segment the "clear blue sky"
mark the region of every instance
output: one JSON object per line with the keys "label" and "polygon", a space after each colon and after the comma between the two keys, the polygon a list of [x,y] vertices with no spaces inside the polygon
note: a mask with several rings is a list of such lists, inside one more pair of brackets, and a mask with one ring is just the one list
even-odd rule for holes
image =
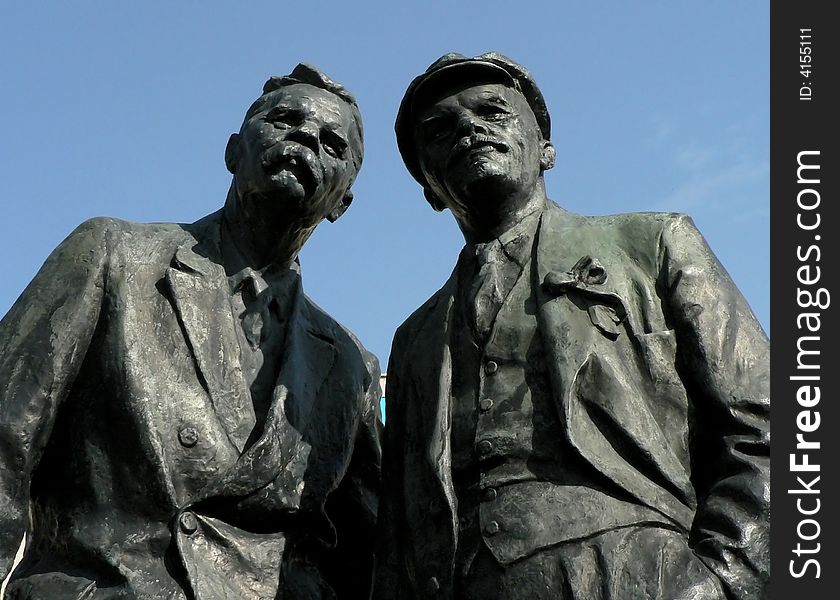
{"label": "clear blue sky", "polygon": [[394,115],[407,83],[440,55],[451,50],[470,55],[497,49],[529,67],[543,90],[551,113],[558,165],[546,175],[549,196],[570,210],[587,214],[660,210],[689,212],[768,329],[769,317],[769,2],[731,0],[618,2],[549,1],[417,2],[144,1],[134,2],[15,2],[0,8],[0,194],[2,198],[0,314],[5,313],[50,252],[79,222],[100,214],[138,221],[192,221],[221,207],[230,180],[223,163],[224,144],[268,76],[287,74],[298,61],[314,62],[356,94],[365,119],[366,155],[350,211],[336,223],[321,225],[302,253],[305,290],[323,307],[355,332],[385,365],[394,329],[447,279],[463,241],[449,213],[433,213],[401,163],[393,135]]}

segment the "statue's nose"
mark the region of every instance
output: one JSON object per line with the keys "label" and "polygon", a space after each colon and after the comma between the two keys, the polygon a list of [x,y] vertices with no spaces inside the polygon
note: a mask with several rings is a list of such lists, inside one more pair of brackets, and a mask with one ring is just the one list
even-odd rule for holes
{"label": "statue's nose", "polygon": [[319,131],[316,125],[308,122],[304,122],[287,134],[287,139],[299,143],[313,151],[316,155],[320,155],[320,150]]}
{"label": "statue's nose", "polygon": [[456,130],[458,137],[462,137],[478,133],[486,134],[488,131],[485,125],[479,117],[469,112],[464,112],[459,116]]}

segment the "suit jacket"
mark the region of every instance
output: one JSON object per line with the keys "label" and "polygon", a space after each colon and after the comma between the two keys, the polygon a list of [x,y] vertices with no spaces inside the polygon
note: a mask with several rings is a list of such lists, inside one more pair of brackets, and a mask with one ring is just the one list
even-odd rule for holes
{"label": "suit jacket", "polygon": [[[596,217],[575,216],[549,201],[544,212],[534,251],[538,328],[544,345],[554,401],[569,446],[644,506],[654,509],[690,539],[691,547],[727,588],[732,598],[757,600],[766,596],[769,563],[769,342],[748,305],[689,218],[679,214],[643,213]],[[454,555],[458,532],[457,502],[451,478],[450,393],[452,378],[449,326],[457,282],[454,276],[407,320],[395,335],[389,367],[386,397],[388,418],[384,442],[383,491],[379,522],[381,546],[377,554],[374,598],[451,597]]]}
{"label": "suit jacket", "polygon": [[271,598],[279,587],[288,597],[363,598],[369,590],[379,473],[379,393],[377,361],[347,332],[299,291],[292,301],[274,398],[258,440],[243,447],[256,421],[243,376],[227,278],[219,256],[221,211],[193,224],[135,224],[101,217],[82,224],[56,249],[4,319],[0,328],[0,577],[5,576],[27,524],[30,499],[32,519],[25,555],[7,590],[7,598]]}

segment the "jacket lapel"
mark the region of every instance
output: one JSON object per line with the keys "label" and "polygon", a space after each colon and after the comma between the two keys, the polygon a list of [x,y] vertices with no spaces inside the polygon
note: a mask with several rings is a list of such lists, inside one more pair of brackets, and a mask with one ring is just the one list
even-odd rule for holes
{"label": "jacket lapel", "polygon": [[563,422],[567,429],[572,421],[569,414],[571,390],[575,375],[592,348],[593,328],[580,317],[581,310],[570,297],[550,293],[546,282],[559,279],[568,272],[580,257],[575,255],[573,237],[578,225],[576,216],[568,213],[549,201],[543,215],[537,240],[535,279],[533,284],[536,291],[540,331],[549,361],[554,395],[559,400]]}
{"label": "jacket lapel", "polygon": [[196,245],[192,241],[179,247],[165,277],[177,313],[194,356],[201,380],[211,400],[215,413],[231,442],[240,452],[253,426],[253,412],[243,377],[233,316],[230,309],[229,288],[224,268],[207,256],[218,256],[218,219],[208,218],[200,232],[208,236]]}
{"label": "jacket lapel", "polygon": [[425,319],[414,335],[404,359],[406,364],[411,366],[412,384],[418,392],[417,397],[421,400],[413,407],[418,411],[415,424],[419,439],[427,441],[426,456],[429,463],[444,478],[448,477],[449,468],[443,468],[449,461],[450,401],[452,367],[449,334],[449,322],[457,281],[457,269],[438,293],[436,300],[430,307]]}
{"label": "jacket lapel", "polygon": [[318,391],[322,388],[336,358],[335,334],[330,328],[322,327],[318,320],[313,318],[307,301],[299,285],[289,323],[283,357],[266,429],[275,428],[283,446],[294,447],[301,443],[308,427]]}
{"label": "jacket lapel", "polygon": [[[416,448],[418,455],[409,451],[404,458],[405,480],[422,488],[416,490],[409,485],[404,491],[407,497],[415,497],[419,494],[440,494],[445,497],[450,519],[450,529],[439,536],[440,548],[453,547],[457,539],[457,507],[451,470],[451,408],[452,362],[450,344],[450,321],[457,283],[458,266],[428,307],[425,318],[411,336],[411,342],[403,355],[403,372],[411,373],[410,380],[405,382],[414,401],[407,406],[406,432],[418,443],[410,443],[408,448]],[[417,548],[418,557],[435,553],[432,548]],[[415,522],[420,522],[429,516],[425,508],[421,514],[415,515]],[[436,490],[426,489],[430,485],[441,486]],[[417,477],[407,476],[420,470]],[[409,506],[418,506],[416,502]]]}
{"label": "jacket lapel", "polygon": [[[590,277],[593,281],[587,283],[588,269],[603,269],[599,262],[586,255],[601,251],[596,233],[580,226],[581,217],[566,212],[550,202],[544,215],[538,240],[536,282],[540,331],[548,358],[552,386],[563,425],[570,443],[594,467],[649,506],[664,513],[682,525],[691,522],[691,511],[663,487],[663,483],[687,490],[690,485],[658,427],[644,398],[649,391],[632,383],[638,376],[632,349],[626,355],[617,348],[635,348],[635,329],[622,296],[612,291],[607,278]],[[651,473],[651,469],[642,469],[622,447],[628,442],[636,446],[640,452],[661,474],[656,483],[640,473]],[[611,418],[614,428],[608,436],[593,418],[596,413],[599,418]],[[605,400],[607,405],[598,405],[592,398]],[[618,340],[622,335],[632,339]]]}
{"label": "jacket lapel", "polygon": [[306,470],[312,448],[307,435],[311,415],[319,392],[323,387],[335,361],[335,333],[313,316],[299,285],[288,322],[288,327],[279,374],[272,401],[261,436],[243,453],[227,474],[202,492],[203,498],[217,495],[244,496],[269,485],[280,490],[289,504],[295,507],[300,503],[300,483]]}

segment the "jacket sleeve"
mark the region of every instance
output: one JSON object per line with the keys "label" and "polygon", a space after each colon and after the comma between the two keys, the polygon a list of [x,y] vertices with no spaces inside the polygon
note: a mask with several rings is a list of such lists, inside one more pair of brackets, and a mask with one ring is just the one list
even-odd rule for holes
{"label": "jacket sleeve", "polygon": [[383,464],[382,468],[383,486],[377,522],[376,535],[373,600],[406,600],[413,597],[406,575],[403,553],[402,532],[405,526],[402,517],[401,501],[403,487],[402,468],[403,446],[407,440],[403,427],[403,409],[399,378],[400,369],[397,363],[399,332],[394,340],[392,356],[389,361],[386,389],[386,421],[383,446]]}
{"label": "jacket sleeve", "polygon": [[663,231],[660,247],[663,268],[659,282],[661,296],[666,300],[666,311],[677,338],[679,367],[695,412],[691,436],[692,458],[692,479],[699,498],[690,540],[693,550],[721,580],[732,598],[740,600],[759,600],[766,597],[769,583],[770,439],[769,414],[769,341],[748,305],[689,217],[679,216],[670,220]]}
{"label": "jacket sleeve", "polygon": [[367,598],[370,593],[373,564],[373,538],[380,493],[381,447],[382,423],[380,406],[381,396],[379,363],[375,356],[362,349],[370,381],[365,393],[351,461],[339,487],[328,502],[327,511],[336,528],[337,537],[336,556],[330,561],[336,571],[330,574],[338,599],[354,600]]}
{"label": "jacket sleeve", "polygon": [[82,224],[54,250],[36,276],[0,323],[0,581],[7,576],[27,523],[30,481],[49,438],[58,409],[73,383],[94,333],[103,296],[105,266],[107,258],[105,235],[107,219],[94,219]]}

